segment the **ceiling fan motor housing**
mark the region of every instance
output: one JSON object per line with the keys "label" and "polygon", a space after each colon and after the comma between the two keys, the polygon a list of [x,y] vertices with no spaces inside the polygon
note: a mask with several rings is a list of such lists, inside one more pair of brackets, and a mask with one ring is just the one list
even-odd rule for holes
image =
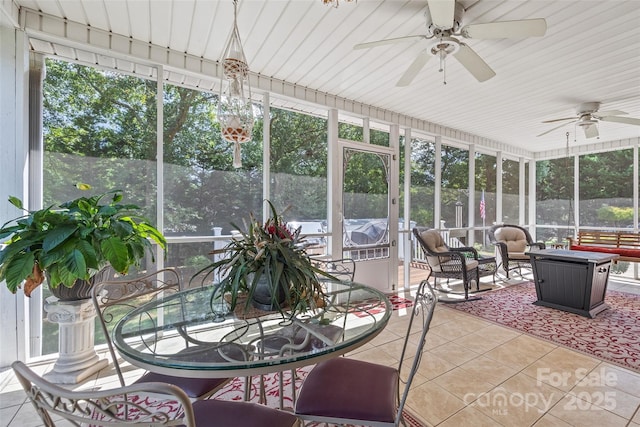
{"label": "ceiling fan motor housing", "polygon": [[591,114],[597,112],[600,106],[600,102],[586,102],[578,105],[576,109],[576,113],[579,117],[580,116],[587,114]]}
{"label": "ceiling fan motor housing", "polygon": [[[441,26],[439,27],[434,24],[430,12],[429,7],[427,7],[424,14],[427,28],[428,36],[432,36],[439,37],[442,35],[449,35],[457,33],[461,27],[462,23],[462,18],[464,11],[464,7],[460,3],[456,2],[454,12],[454,18],[450,26],[444,27]],[[447,34],[442,34],[442,30],[446,30]]]}
{"label": "ceiling fan motor housing", "polygon": [[599,122],[597,119],[593,117],[593,113],[597,112],[600,106],[600,102],[587,102],[580,104],[577,108],[576,113],[579,117],[577,121],[576,120],[576,125],[581,127],[595,125]]}

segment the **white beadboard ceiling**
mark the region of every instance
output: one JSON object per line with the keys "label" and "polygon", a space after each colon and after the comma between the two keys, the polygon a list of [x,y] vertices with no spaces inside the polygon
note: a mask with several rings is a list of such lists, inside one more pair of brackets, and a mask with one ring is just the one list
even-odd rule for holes
{"label": "white beadboard ceiling", "polygon": [[[419,52],[427,46],[423,39],[359,50],[352,49],[357,43],[426,33],[425,20],[426,1],[376,0],[341,1],[338,8],[326,6],[319,0],[240,0],[238,4],[238,26],[251,72],[468,133],[534,153],[565,148],[566,132],[570,132],[570,146],[599,143],[640,138],[640,126],[607,122],[599,122],[600,139],[586,139],[581,129],[569,124],[542,137],[535,136],[558,125],[540,123],[545,120],[574,116],[577,104],[594,101],[601,102],[600,110],[620,110],[640,120],[640,0],[578,0],[460,0],[465,9],[462,25],[498,21],[543,18],[547,21],[547,34],[542,37],[488,40],[463,39],[498,75],[480,84],[453,57],[446,60],[447,82],[445,86],[436,59],[431,59],[409,87],[395,87],[396,83]],[[232,0],[13,0],[16,5],[150,44],[214,61],[219,60],[228,39],[232,23],[233,5]]]}

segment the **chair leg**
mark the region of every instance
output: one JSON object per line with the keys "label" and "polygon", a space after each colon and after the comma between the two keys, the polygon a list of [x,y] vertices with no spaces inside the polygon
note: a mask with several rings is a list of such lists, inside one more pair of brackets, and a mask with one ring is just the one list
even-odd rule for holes
{"label": "chair leg", "polygon": [[252,378],[253,377],[245,377],[245,384],[244,399],[245,401],[249,401],[250,399],[250,389]]}
{"label": "chair leg", "polygon": [[291,378],[292,401],[292,402],[294,409],[297,396],[296,395],[296,384],[297,374],[295,369],[292,369],[291,372],[292,377]]}
{"label": "chair leg", "polygon": [[264,379],[264,375],[261,374],[259,377],[259,398],[258,402],[261,404],[266,404],[266,395]]}
{"label": "chair leg", "polygon": [[[279,378],[279,407],[281,410],[285,409],[284,406],[284,371],[280,371],[278,374]],[[291,381],[292,403],[295,409],[296,395],[296,384],[297,374],[295,369],[291,369]]]}
{"label": "chair leg", "polygon": [[506,277],[508,280],[508,271],[505,264],[501,261],[497,263],[496,268],[494,274],[494,284],[495,282],[495,275],[498,275],[500,278],[501,276],[500,272],[499,274],[499,269],[502,267],[505,272]]}
{"label": "chair leg", "polygon": [[283,397],[284,391],[284,384],[283,375],[284,371],[280,371],[278,374],[279,378],[279,409],[282,410],[284,409],[284,395]]}
{"label": "chair leg", "polygon": [[464,284],[465,290],[465,301],[469,301],[478,300],[482,298],[477,296],[470,299],[468,295],[468,293],[470,286],[469,282],[472,280],[476,281],[477,290],[479,290],[479,284],[480,276],[479,269],[476,267],[471,275],[471,277],[467,277],[467,282],[466,280]]}

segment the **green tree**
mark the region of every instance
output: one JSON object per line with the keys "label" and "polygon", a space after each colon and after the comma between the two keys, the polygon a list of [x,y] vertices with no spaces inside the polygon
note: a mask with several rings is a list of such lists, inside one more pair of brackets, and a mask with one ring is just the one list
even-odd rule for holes
{"label": "green tree", "polygon": [[435,145],[432,141],[414,138],[411,142],[411,183],[410,187],[411,195],[411,218],[417,225],[428,226],[432,226],[434,218],[434,199],[435,177]]}
{"label": "green tree", "polygon": [[633,149],[620,150],[603,153],[596,153],[580,156],[579,160],[580,190],[580,199],[614,198],[619,197],[624,198],[632,196],[632,190],[629,185],[633,174]]}
{"label": "green tree", "polygon": [[156,96],[155,84],[147,80],[60,61],[48,59],[46,63],[47,71],[43,89],[43,127],[45,154],[44,158],[45,206],[79,197],[73,184],[77,182],[90,182],[98,192],[121,188],[126,197],[144,208],[144,215],[155,217],[155,178],[155,168],[153,161],[156,156]]}
{"label": "green tree", "polygon": [[597,210],[597,215],[599,220],[612,222],[616,227],[627,223],[631,223],[633,220],[634,209],[630,207],[628,208],[624,208],[612,206],[603,206]]}

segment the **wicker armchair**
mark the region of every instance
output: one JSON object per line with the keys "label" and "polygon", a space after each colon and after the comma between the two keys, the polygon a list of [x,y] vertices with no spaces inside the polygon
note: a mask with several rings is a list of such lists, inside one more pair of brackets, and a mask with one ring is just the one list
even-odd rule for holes
{"label": "wicker armchair", "polygon": [[[463,282],[465,301],[479,299],[479,297],[469,298],[469,289],[474,281],[478,291],[479,287],[478,253],[474,248],[470,247],[451,248],[447,246],[439,232],[435,230],[424,227],[414,227],[413,233],[425,254],[430,272],[427,281],[433,276],[435,282],[437,278],[455,279],[459,279]],[[434,289],[438,288],[434,283]]]}
{"label": "wicker armchair", "polygon": [[528,250],[545,249],[545,244],[542,242],[534,242],[529,232],[524,228],[516,225],[506,224],[496,224],[490,228],[489,233],[490,241],[496,246],[496,256],[500,266],[500,263],[509,279],[509,270],[518,269],[518,274],[522,275],[521,268],[531,268],[530,256],[525,254]]}

